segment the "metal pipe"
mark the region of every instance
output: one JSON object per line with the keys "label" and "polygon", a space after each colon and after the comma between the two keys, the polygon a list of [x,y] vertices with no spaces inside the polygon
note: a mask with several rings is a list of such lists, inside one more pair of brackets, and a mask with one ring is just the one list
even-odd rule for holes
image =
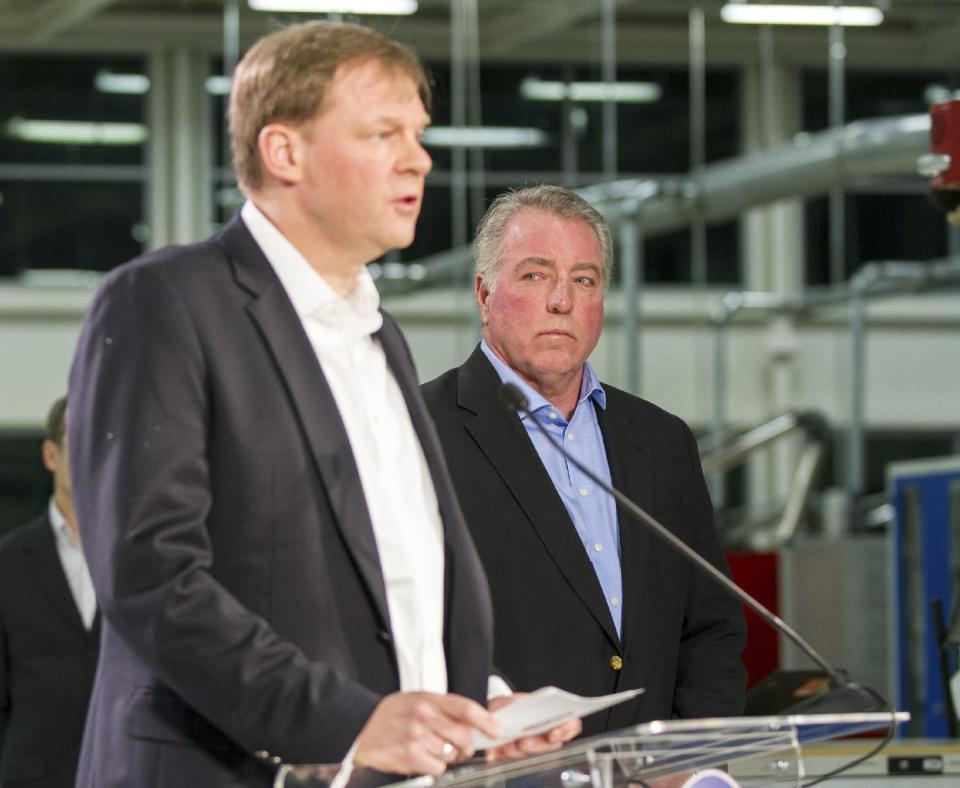
{"label": "metal pipe", "polygon": [[[462,127],[467,124],[466,94],[467,90],[465,27],[465,0],[450,0],[450,38],[451,54],[450,58],[451,80],[451,126]],[[459,247],[467,244],[469,237],[467,229],[468,223],[468,187],[466,151],[463,147],[455,146],[451,149],[451,181],[450,186],[451,208],[451,239],[453,247]]]}
{"label": "metal pipe", "polygon": [[797,462],[784,510],[779,523],[772,536],[772,546],[779,546],[787,543],[798,530],[820,466],[825,450],[823,441],[815,440],[808,443],[803,449]]}
{"label": "metal pipe", "polygon": [[847,433],[847,495],[848,511],[852,516],[856,509],[856,505],[864,489],[865,427],[865,376],[866,372],[865,341],[866,305],[862,293],[854,291],[848,306],[851,379],[850,388],[849,421]]}
{"label": "metal pipe", "polygon": [[[702,174],[706,159],[705,100],[705,19],[703,9],[698,7],[689,11],[689,79],[690,145],[690,164],[691,174],[698,187],[698,191],[702,192]],[[707,250],[706,223],[701,215],[696,215],[691,225],[691,278],[693,286],[705,286],[707,279]]]}
{"label": "metal pipe", "polygon": [[912,115],[862,121],[810,135],[797,135],[791,143],[704,166],[701,189],[689,178],[667,178],[656,180],[625,180],[585,188],[580,192],[612,221],[617,221],[624,212],[623,206],[638,192],[649,190],[652,183],[659,185],[659,198],[647,206],[645,226],[649,234],[663,234],[686,226],[700,213],[708,221],[730,218],[751,207],[789,197],[803,197],[821,194],[834,185],[864,178],[901,175],[915,172],[916,158],[929,146],[929,115]]}
{"label": "metal pipe", "polygon": [[602,80],[609,88],[602,106],[602,156],[604,177],[608,180],[613,180],[618,172],[617,106],[613,94],[613,86],[617,78],[616,23],[616,0],[602,0],[601,9],[601,56]]}
{"label": "metal pipe", "polygon": [[[464,6],[463,12],[465,65],[467,88],[467,124],[478,127],[483,123],[481,98],[479,44],[479,24],[477,0],[463,0]],[[467,235],[471,236],[485,209],[485,176],[484,149],[478,145],[468,150],[468,179],[470,214],[470,226]]]}
{"label": "metal pipe", "polygon": [[[578,161],[577,134],[573,113],[582,110],[573,103],[568,92],[564,97],[561,107],[561,164],[564,185],[570,188],[575,188],[578,181],[577,175],[579,167]],[[564,82],[573,83],[575,76],[575,71],[571,63],[565,63],[562,68],[562,77]]]}
{"label": "metal pipe", "polygon": [[[844,40],[844,27],[839,24],[833,24],[829,31],[828,58],[828,99],[829,127],[836,129],[843,126],[845,113],[845,63],[847,51]],[[829,251],[830,283],[837,283],[846,280],[846,227],[845,194],[843,187],[838,184],[831,188],[829,194]],[[834,0],[835,8],[843,4],[839,0]]]}
{"label": "metal pipe", "polygon": [[733,442],[702,457],[704,475],[709,475],[726,472],[740,463],[749,454],[792,432],[807,426],[807,422],[799,414],[790,412],[783,414],[737,437]]}
{"label": "metal pipe", "polygon": [[[798,135],[793,142],[763,151],[704,166],[700,187],[689,179],[677,178],[621,180],[580,189],[579,193],[598,208],[614,224],[627,217],[639,201],[644,203],[644,236],[651,237],[688,226],[695,216],[702,215],[707,222],[731,218],[754,206],[793,196],[809,196],[824,193],[831,185],[863,178],[896,176],[915,173],[917,157],[929,148],[930,119],[926,114],[867,120],[811,135]],[[465,246],[459,250],[467,266],[471,258],[471,250]],[[424,284],[434,281],[429,265]]]}
{"label": "metal pipe", "polygon": [[621,276],[621,288],[624,300],[623,311],[623,328],[625,383],[625,390],[639,395],[641,384],[640,357],[640,307],[639,303],[643,266],[642,234],[641,227],[642,218],[636,215],[633,219],[622,222],[619,229]]}

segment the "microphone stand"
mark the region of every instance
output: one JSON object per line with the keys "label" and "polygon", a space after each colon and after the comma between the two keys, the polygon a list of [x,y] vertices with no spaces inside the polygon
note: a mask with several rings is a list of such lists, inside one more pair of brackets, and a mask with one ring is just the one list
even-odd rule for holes
{"label": "microphone stand", "polygon": [[786,710],[792,714],[821,714],[892,711],[888,702],[875,691],[852,682],[844,671],[835,667],[818,653],[811,645],[790,626],[699,554],[623,493],[597,476],[594,472],[568,453],[529,409],[529,403],[521,390],[513,383],[504,383],[499,390],[501,399],[510,412],[528,415],[553,447],[602,489],[612,496],[631,515],[710,577],[729,593],[755,612],[772,627],[786,636],[830,676],[830,690],[805,700]]}

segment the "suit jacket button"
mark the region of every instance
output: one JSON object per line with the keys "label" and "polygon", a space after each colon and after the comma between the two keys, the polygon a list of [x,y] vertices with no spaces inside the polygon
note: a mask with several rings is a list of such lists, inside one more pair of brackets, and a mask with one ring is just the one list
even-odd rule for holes
{"label": "suit jacket button", "polygon": [[384,629],[380,629],[377,633],[377,638],[383,642],[388,644],[392,642],[392,638],[389,632]]}
{"label": "suit jacket button", "polygon": [[617,655],[615,655],[610,658],[609,663],[610,667],[615,671],[620,671],[623,666],[623,661],[621,657]]}

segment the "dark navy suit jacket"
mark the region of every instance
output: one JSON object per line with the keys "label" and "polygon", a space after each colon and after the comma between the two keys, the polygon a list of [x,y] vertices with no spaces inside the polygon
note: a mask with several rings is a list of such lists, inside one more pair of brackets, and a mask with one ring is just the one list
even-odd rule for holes
{"label": "dark navy suit jacket", "polygon": [[[379,559],[361,483],[341,418],[310,343],[277,276],[238,217],[217,236],[199,245],[166,249],[124,265],[106,278],[88,311],[71,373],[69,443],[79,524],[105,621],[101,654],[81,760],[79,788],[268,785],[271,762],[336,762],[343,757],[381,697],[398,689],[399,680]],[[435,484],[444,528],[446,568],[444,641],[450,690],[482,701],[490,668],[492,626],[487,584],[461,514],[429,416],[422,403],[409,351],[394,321],[387,314],[378,337],[405,399]]]}
{"label": "dark navy suit jacket", "polygon": [[[692,718],[741,714],[746,674],[740,659],[746,629],[738,602],[618,508],[623,586],[622,639],[617,633],[596,574],[564,506],[520,420],[504,408],[498,395],[501,379],[478,347],[465,363],[423,386],[425,400],[434,418],[460,501],[491,584],[495,616],[495,665],[519,690],[530,690],[550,684],[584,695],[599,695],[636,687],[647,688],[638,699],[585,719],[584,734],[592,734],[655,719]],[[613,482],[706,559],[726,570],[713,522],[713,513],[692,434],[680,419],[638,398],[605,384],[607,409],[596,406]]]}

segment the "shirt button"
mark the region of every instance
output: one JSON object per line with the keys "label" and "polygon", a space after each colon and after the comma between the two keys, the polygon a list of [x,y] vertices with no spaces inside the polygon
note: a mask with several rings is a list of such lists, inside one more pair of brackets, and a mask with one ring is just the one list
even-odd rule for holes
{"label": "shirt button", "polygon": [[571,433],[567,433],[566,435],[566,439],[569,441],[573,441],[574,439],[574,435]]}
{"label": "shirt button", "polygon": [[558,418],[558,414],[552,411],[547,414],[549,419],[554,420]]}
{"label": "shirt button", "polygon": [[584,497],[588,495],[588,491],[587,488],[580,488],[579,491],[579,496]]}
{"label": "shirt button", "polygon": [[603,545],[600,543],[595,543],[594,546],[594,550],[600,553],[603,549]]}
{"label": "shirt button", "polygon": [[619,599],[616,597],[611,597],[610,602],[611,606],[615,607],[619,605]]}
{"label": "shirt button", "polygon": [[609,663],[610,667],[615,671],[620,671],[623,665],[623,661],[621,657],[617,655],[615,655],[610,658]]}

